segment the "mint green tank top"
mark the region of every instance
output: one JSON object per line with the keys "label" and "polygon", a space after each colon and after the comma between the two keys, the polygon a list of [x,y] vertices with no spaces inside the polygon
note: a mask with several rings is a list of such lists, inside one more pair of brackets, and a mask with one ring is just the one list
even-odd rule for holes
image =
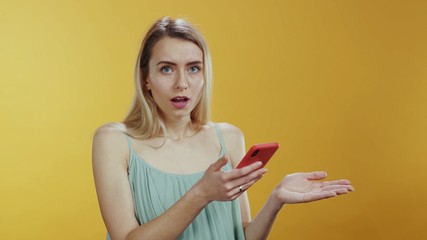
{"label": "mint green tank top", "polygon": [[[130,153],[129,173],[128,177],[133,197],[135,216],[140,225],[146,223],[162,214],[183,196],[203,175],[205,171],[192,174],[177,174],[165,172],[152,166],[143,160],[134,150],[131,137],[127,137]],[[243,229],[239,201],[238,199],[231,201],[214,201],[206,206],[186,229],[177,239],[184,240],[238,240],[245,239]],[[226,152],[224,141],[220,130],[218,126],[214,124],[220,144],[221,149],[219,157],[223,157]],[[230,162],[222,168],[223,171],[232,170]],[[111,239],[107,233],[107,240]]]}

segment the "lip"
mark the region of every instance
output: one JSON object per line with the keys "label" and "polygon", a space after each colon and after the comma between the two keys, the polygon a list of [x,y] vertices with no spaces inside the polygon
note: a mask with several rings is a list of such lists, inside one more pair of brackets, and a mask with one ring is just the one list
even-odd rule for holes
{"label": "lip", "polygon": [[173,106],[176,108],[180,109],[185,108],[191,99],[189,97],[183,96],[177,96],[175,97],[170,100]]}

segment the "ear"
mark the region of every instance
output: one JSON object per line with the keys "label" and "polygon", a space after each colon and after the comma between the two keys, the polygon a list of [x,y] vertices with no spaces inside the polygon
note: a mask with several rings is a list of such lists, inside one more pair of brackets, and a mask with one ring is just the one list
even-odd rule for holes
{"label": "ear", "polygon": [[146,83],[144,83],[146,86],[147,90],[151,90],[151,87],[149,78],[147,78],[144,82]]}

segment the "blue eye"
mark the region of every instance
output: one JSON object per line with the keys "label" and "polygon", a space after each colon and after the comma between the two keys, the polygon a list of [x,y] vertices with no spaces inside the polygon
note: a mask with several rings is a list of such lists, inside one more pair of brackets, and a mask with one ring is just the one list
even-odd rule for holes
{"label": "blue eye", "polygon": [[172,68],[169,66],[163,66],[160,70],[161,72],[166,73],[171,73],[172,72]]}
{"label": "blue eye", "polygon": [[200,71],[200,67],[196,66],[193,66],[189,68],[189,72],[192,73],[198,73],[196,72]]}

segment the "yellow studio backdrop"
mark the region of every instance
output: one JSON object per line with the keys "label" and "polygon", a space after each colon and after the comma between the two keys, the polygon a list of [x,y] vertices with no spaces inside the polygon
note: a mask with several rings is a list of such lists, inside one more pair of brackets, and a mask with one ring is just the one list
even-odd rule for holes
{"label": "yellow studio backdrop", "polygon": [[160,16],[186,17],[199,26],[212,49],[214,72],[213,120],[230,122],[245,131],[247,147],[258,142],[278,141],[282,146],[268,166],[269,173],[249,191],[253,216],[257,213],[273,188],[285,174],[297,171],[327,170],[330,178],[350,178],[357,191],[345,196],[309,204],[286,206],[278,216],[269,239],[426,239],[425,222],[427,218],[427,158],[427,30],[427,1],[315,1],[195,1],[55,1],[51,0],[25,1],[1,0],[0,5],[0,124],[1,128],[0,143],[0,237],[4,239],[105,239],[105,230],[100,214],[93,182],[91,162],[91,143],[94,130],[106,122],[123,120],[133,96],[133,68],[140,42],[149,25]]}

